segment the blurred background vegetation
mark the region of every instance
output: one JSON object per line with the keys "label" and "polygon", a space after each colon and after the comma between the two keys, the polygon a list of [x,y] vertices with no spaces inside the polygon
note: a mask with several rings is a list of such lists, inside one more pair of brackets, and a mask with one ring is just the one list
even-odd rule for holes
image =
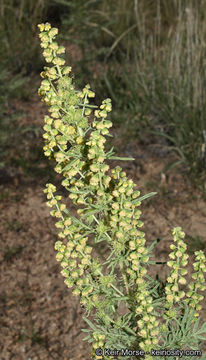
{"label": "blurred background vegetation", "polygon": [[[18,108],[11,111],[14,99],[28,101],[37,91],[40,80],[39,73],[44,65],[39,44],[37,24],[46,21],[59,28],[59,41],[69,48],[73,45],[80,56],[76,56],[67,52],[67,61],[72,67],[77,79],[75,84],[80,87],[89,82],[96,93],[97,104],[104,98],[111,97],[113,104],[111,119],[115,125],[123,128],[127,138],[135,138],[143,145],[165,139],[162,143],[167,151],[175,151],[178,159],[173,165],[178,165],[198,186],[205,187],[206,159],[206,99],[205,95],[206,83],[206,5],[204,0],[91,0],[0,0],[0,56],[1,60],[0,75],[0,170],[8,168],[9,164],[20,165],[28,170],[35,157],[41,157],[41,140],[39,149],[33,149],[35,155],[25,157],[24,149],[18,147],[27,131],[33,131],[36,138],[41,139],[41,130],[18,126]],[[10,156],[12,146],[16,148],[14,157]]]}

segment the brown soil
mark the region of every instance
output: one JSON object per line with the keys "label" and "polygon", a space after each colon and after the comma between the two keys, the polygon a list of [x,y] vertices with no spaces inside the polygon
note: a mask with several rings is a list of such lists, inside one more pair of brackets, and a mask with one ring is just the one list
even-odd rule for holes
{"label": "brown soil", "polygon": [[[78,298],[73,296],[70,290],[65,286],[63,277],[60,273],[60,267],[55,258],[54,244],[57,238],[54,222],[45,203],[45,198],[43,191],[46,182],[50,181],[49,175],[39,178],[25,175],[23,170],[19,167],[6,184],[1,185],[0,223],[1,243],[0,263],[1,273],[0,298],[0,360],[90,360],[90,345],[82,340],[86,335],[80,330],[87,327],[82,318],[83,314]],[[118,155],[135,158],[135,162],[112,162],[112,167],[118,164],[125,169],[129,177],[135,181],[142,194],[157,191],[157,195],[143,202],[141,208],[143,213],[144,229],[149,244],[159,237],[163,238],[155,250],[156,260],[161,261],[166,261],[169,251],[169,245],[172,239],[171,232],[172,227],[180,225],[186,234],[186,241],[192,254],[198,246],[206,250],[206,204],[201,192],[193,187],[177,169],[165,174],[164,168],[169,159],[155,155],[154,147],[141,148],[134,140],[124,145]],[[43,113],[47,112],[36,96],[33,101],[17,105],[23,108],[27,115],[19,121],[42,126],[43,121]],[[118,137],[122,130],[113,129],[115,144],[118,148],[122,140]],[[162,280],[166,279],[168,273],[163,265],[159,265],[158,272]],[[201,319],[206,321],[206,305],[204,301]],[[189,281],[192,269],[193,255],[190,257],[188,281]],[[201,237],[201,241],[194,243],[197,236]],[[45,166],[41,163],[40,168]]]}

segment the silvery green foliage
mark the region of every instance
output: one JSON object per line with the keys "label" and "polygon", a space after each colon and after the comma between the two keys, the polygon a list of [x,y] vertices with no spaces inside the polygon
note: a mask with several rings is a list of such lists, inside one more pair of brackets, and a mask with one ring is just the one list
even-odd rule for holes
{"label": "silvery green foliage", "polygon": [[[204,297],[197,292],[205,290],[205,257],[202,251],[196,252],[195,271],[192,276],[195,281],[190,283],[188,292],[181,290],[181,286],[186,284],[185,276],[188,259],[183,231],[178,227],[173,230],[174,243],[170,246],[171,250],[167,264],[171,271],[163,290],[160,295],[160,282],[147,275],[147,267],[155,262],[150,260],[155,243],[147,249],[144,231],[141,230],[143,223],[140,219],[141,213],[139,209],[142,200],[155,194],[152,193],[141,197],[133,181],[128,179],[125,172],[118,166],[111,170],[106,161],[118,158],[114,156],[113,150],[105,151],[105,136],[110,136],[109,129],[113,124],[106,118],[111,109],[111,99],[105,99],[99,108],[89,103],[89,98],[96,96],[88,84],[81,92],[75,89],[70,73],[71,69],[60,56],[66,50],[54,41],[59,30],[48,24],[39,24],[41,44],[46,62],[51,63],[52,67],[45,67],[41,75],[43,79],[38,93],[49,107],[50,116],[45,116],[44,134],[45,144],[44,149],[45,155],[56,160],[55,171],[63,176],[62,185],[69,192],[69,197],[77,207],[76,217],[68,210],[60,195],[55,195],[57,187],[48,183],[45,190],[48,200],[47,205],[52,208],[51,215],[57,218],[56,227],[60,229],[59,238],[55,245],[57,261],[61,263],[62,269],[61,273],[65,278],[65,284],[72,289],[72,293],[79,296],[87,315],[84,319],[90,327],[82,330],[88,333],[85,339],[92,344],[92,359],[101,359],[96,349],[118,349],[143,350],[147,360],[152,359],[152,349],[198,349],[205,338],[206,324],[199,328],[199,312],[201,308],[200,302]],[[105,261],[94,256],[94,244],[102,242],[107,243],[110,253]],[[124,316],[119,311],[123,304],[125,309]],[[105,354],[104,359],[113,359],[113,357]],[[88,318],[88,314],[94,319],[92,323]],[[128,161],[133,159],[120,158],[118,159]],[[125,359],[125,355],[118,358]]]}

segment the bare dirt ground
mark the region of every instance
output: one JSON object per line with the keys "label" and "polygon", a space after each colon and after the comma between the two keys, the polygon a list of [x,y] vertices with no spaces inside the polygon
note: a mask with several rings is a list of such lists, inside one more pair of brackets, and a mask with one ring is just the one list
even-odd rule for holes
{"label": "bare dirt ground", "polygon": [[[83,311],[79,304],[79,299],[71,294],[70,290],[65,286],[63,277],[60,273],[60,267],[55,258],[54,244],[57,238],[54,222],[45,203],[46,199],[43,190],[46,182],[51,181],[49,175],[39,176],[27,176],[19,165],[16,173],[10,177],[6,184],[3,180],[0,190],[1,197],[0,210],[0,271],[1,275],[0,292],[0,360],[90,360],[90,345],[83,341],[85,335],[80,330],[87,327],[82,318]],[[162,239],[155,250],[155,255],[158,262],[167,260],[169,249],[169,245],[172,239],[171,230],[174,226],[181,226],[186,234],[186,240],[191,258],[189,265],[188,282],[192,271],[193,254],[196,249],[206,249],[206,203],[200,191],[194,188],[186,178],[176,168],[165,175],[164,168],[169,158],[158,156],[153,147],[141,148],[135,140],[124,144],[118,155],[134,157],[135,162],[113,162],[112,167],[118,164],[127,171],[128,177],[134,179],[142,195],[156,190],[159,194],[142,203],[141,209],[143,213],[144,229],[148,243],[161,237]],[[42,125],[45,109],[36,96],[31,103],[20,104],[26,113],[26,117],[19,120],[35,125]],[[166,279],[168,272],[163,265],[159,265],[158,272],[162,280]],[[119,135],[121,131],[116,128],[114,140],[116,147],[120,147],[121,139]],[[206,321],[206,302],[203,302],[202,320]],[[39,168],[44,167],[44,163],[40,163]]]}

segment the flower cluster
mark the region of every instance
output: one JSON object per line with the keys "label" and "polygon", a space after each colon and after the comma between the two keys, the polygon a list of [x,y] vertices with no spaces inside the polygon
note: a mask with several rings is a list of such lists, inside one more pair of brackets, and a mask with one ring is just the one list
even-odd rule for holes
{"label": "flower cluster", "polygon": [[[72,294],[80,296],[81,303],[90,314],[91,309],[96,309],[96,322],[99,327],[92,326],[93,334],[87,338],[93,343],[92,357],[98,359],[95,350],[113,343],[118,338],[122,339],[124,345],[128,348],[138,340],[138,346],[146,352],[159,347],[161,334],[159,325],[157,307],[147,281],[147,267],[151,255],[145,244],[145,233],[139,229],[144,225],[140,218],[141,212],[138,208],[141,203],[140,192],[136,190],[134,182],[128,179],[125,172],[118,166],[111,170],[106,161],[114,158],[112,150],[106,152],[104,144],[112,124],[106,117],[112,108],[110,99],[104,100],[99,108],[89,103],[89,99],[96,96],[88,84],[82,91],[76,90],[72,82],[71,67],[65,66],[65,60],[58,56],[65,52],[65,48],[59,45],[54,41],[59,29],[52,28],[50,24],[39,24],[41,44],[46,62],[51,63],[51,67],[45,67],[41,75],[43,79],[38,93],[48,106],[50,115],[45,116],[44,134],[45,144],[44,149],[45,155],[56,160],[55,171],[63,176],[62,185],[69,192],[69,198],[78,208],[76,217],[72,215],[63,202],[61,195],[55,195],[56,187],[48,183],[44,191],[47,195],[47,205],[52,208],[51,215],[57,218],[56,226],[59,231],[58,235],[59,239],[55,244],[56,258],[61,264],[65,284],[72,289]],[[186,245],[183,241],[184,235],[180,228],[175,228],[173,232],[174,244],[170,246],[173,251],[167,264],[172,269],[165,289],[166,295],[163,306],[165,310],[164,318],[169,319],[177,315],[174,305],[183,299],[185,292],[179,289],[179,285],[187,283],[184,277],[188,272],[183,268],[187,265]],[[197,290],[204,290],[205,258],[203,252],[197,252],[194,267],[196,271],[193,275],[194,283],[189,285],[190,290],[186,295],[188,305],[197,312],[201,308],[198,303],[203,297],[197,294]],[[111,252],[107,259],[103,264],[93,252],[94,244],[106,240]],[[132,300],[132,317],[129,312],[123,316],[119,315],[118,310],[123,300],[130,310]],[[117,275],[120,270],[123,279],[118,280]],[[93,123],[89,120],[93,114]],[[146,359],[151,359],[149,354]]]}
{"label": "flower cluster", "polygon": [[112,177],[116,182],[112,194],[114,199],[111,204],[111,210],[110,223],[112,235],[112,246],[116,253],[119,254],[123,253],[127,254],[124,265],[127,265],[126,270],[125,282],[128,291],[130,286],[135,285],[136,289],[135,296],[135,300],[138,305],[135,312],[142,319],[138,321],[139,330],[138,334],[142,337],[143,341],[139,345],[145,352],[151,350],[158,342],[158,322],[152,313],[154,309],[152,305],[152,299],[147,288],[147,284],[144,278],[147,272],[145,265],[149,260],[148,252],[145,246],[145,233],[137,229],[143,227],[143,223],[140,219],[141,211],[137,208],[141,203],[138,199],[140,192],[133,189],[135,185],[132,180],[127,181],[126,173],[119,167],[112,170]]}
{"label": "flower cluster", "polygon": [[189,287],[190,290],[185,294],[189,298],[184,301],[190,306],[190,307],[196,311],[194,316],[198,317],[199,315],[198,311],[202,310],[202,306],[198,304],[204,298],[203,295],[198,294],[198,290],[203,292],[206,288],[205,284],[204,272],[206,272],[206,258],[202,250],[195,252],[196,258],[196,260],[193,265],[195,271],[192,276],[192,277],[195,281],[190,283],[188,287]]}
{"label": "flower cluster", "polygon": [[[61,196],[54,196],[53,192],[56,190],[53,184],[47,184],[47,188],[43,191],[47,194],[48,203],[46,204],[50,207],[55,206],[56,209],[51,211],[51,215],[61,219],[56,223],[56,227],[62,231],[57,235],[61,238],[67,237],[68,239],[67,245],[64,245],[62,241],[57,241],[55,244],[55,249],[58,251],[56,256],[57,260],[61,262],[61,265],[63,269],[61,273],[66,278],[65,282],[68,287],[72,287],[76,284],[75,294],[79,295],[81,292],[85,296],[93,291],[92,287],[88,285],[89,281],[85,276],[81,281],[77,280],[83,276],[85,267],[90,263],[91,259],[91,254],[92,248],[89,246],[87,244],[88,237],[81,236],[79,227],[73,223],[72,216],[64,216],[63,213],[66,207],[64,204],[60,203]],[[77,258],[80,261],[77,264]]]}
{"label": "flower cluster", "polygon": [[165,288],[166,296],[166,306],[169,310],[165,313],[169,317],[174,317],[174,309],[173,305],[178,302],[185,297],[185,292],[180,290],[179,287],[180,284],[186,284],[186,280],[183,276],[187,274],[187,270],[183,268],[187,265],[189,256],[185,253],[187,247],[183,240],[185,235],[184,232],[182,232],[180,227],[178,227],[173,230],[173,234],[174,244],[170,245],[170,249],[173,250],[169,255],[170,259],[166,264],[172,269],[170,274],[167,279],[167,284]]}
{"label": "flower cluster", "polygon": [[[188,286],[190,290],[186,292],[179,289],[179,285],[186,285],[187,281],[184,277],[187,273],[187,270],[183,268],[187,265],[189,256],[185,253],[187,247],[183,240],[185,235],[184,232],[182,232],[180,227],[178,227],[173,230],[173,237],[175,244],[170,245],[170,247],[173,251],[169,255],[171,260],[166,263],[172,269],[170,274],[167,280],[167,284],[165,288],[166,296],[166,301],[165,306],[167,309],[165,316],[166,319],[172,318],[176,316],[176,309],[174,305],[180,301],[184,299],[184,302],[188,304],[191,309],[196,311],[194,315],[196,317],[200,316],[199,315],[198,311],[202,309],[202,306],[198,304],[204,298],[203,295],[198,294],[198,290],[203,291],[206,289],[206,287],[204,284],[205,280],[204,276],[204,272],[206,272],[206,259],[204,253],[201,251],[195,251],[196,258],[196,262],[194,262],[193,266],[196,271],[192,276],[195,282],[191,282]],[[185,299],[186,295],[187,299]]]}
{"label": "flower cluster", "polygon": [[94,332],[93,335],[94,343],[92,345],[92,354],[95,360],[102,359],[102,355],[100,353],[99,357],[95,351],[99,348],[101,349],[104,348],[104,343],[105,343],[104,341],[106,337],[105,335],[97,332]]}

